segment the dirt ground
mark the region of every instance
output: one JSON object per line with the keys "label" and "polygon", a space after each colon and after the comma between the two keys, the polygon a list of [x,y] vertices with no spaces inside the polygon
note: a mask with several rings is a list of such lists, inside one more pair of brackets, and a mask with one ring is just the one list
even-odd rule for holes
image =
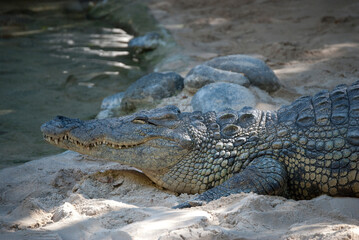
{"label": "dirt ground", "polygon": [[[282,89],[269,96],[264,93],[259,93],[259,109],[276,108],[293,100],[302,95],[312,95],[322,89],[331,89],[340,83],[349,84],[359,79],[359,14],[359,3],[355,1],[305,1],[261,0],[257,1],[249,0],[238,1],[234,0],[215,1],[211,0],[182,1],[172,0],[166,1],[152,0],[149,5],[157,20],[172,33],[176,41],[183,49],[182,53],[192,58],[188,65],[188,70],[198,64],[214,57],[235,54],[247,54],[257,56],[264,60],[274,70],[280,81]],[[184,105],[188,105],[189,99],[183,99]]]}

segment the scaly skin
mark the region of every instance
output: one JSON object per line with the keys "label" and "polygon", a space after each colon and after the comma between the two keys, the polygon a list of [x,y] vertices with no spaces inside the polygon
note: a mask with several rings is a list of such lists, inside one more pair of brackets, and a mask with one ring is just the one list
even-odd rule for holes
{"label": "scaly skin", "polygon": [[311,97],[303,97],[275,112],[255,110],[247,107],[237,112],[232,110],[217,114],[213,112],[203,113],[199,112],[182,113],[174,106],[139,112],[127,117],[98,120],[84,121],[62,117],[58,117],[40,127],[45,139],[56,146],[101,158],[115,161],[135,167],[141,170],[158,185],[178,193],[200,193],[194,200],[175,206],[179,208],[194,206],[235,193],[244,192],[254,192],[259,194],[280,195],[295,199],[309,199],[322,194],[333,196],[346,196],[359,197],[359,81],[350,86],[339,85],[332,92],[322,91]]}

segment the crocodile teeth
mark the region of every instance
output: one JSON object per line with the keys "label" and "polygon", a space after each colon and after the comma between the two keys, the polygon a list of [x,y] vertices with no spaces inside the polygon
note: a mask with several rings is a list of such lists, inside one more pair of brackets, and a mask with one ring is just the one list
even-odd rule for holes
{"label": "crocodile teeth", "polygon": [[137,146],[141,144],[127,144],[129,145],[122,144],[122,145],[109,142],[102,140],[95,142],[86,144],[74,139],[73,139],[67,135],[66,135],[59,137],[58,138],[45,135],[44,138],[45,140],[53,142],[56,144],[58,144],[62,142],[64,140],[66,140],[71,143],[88,149],[89,150],[94,147],[98,147],[100,145],[106,145],[109,147],[115,148],[118,149],[123,149],[132,148]]}

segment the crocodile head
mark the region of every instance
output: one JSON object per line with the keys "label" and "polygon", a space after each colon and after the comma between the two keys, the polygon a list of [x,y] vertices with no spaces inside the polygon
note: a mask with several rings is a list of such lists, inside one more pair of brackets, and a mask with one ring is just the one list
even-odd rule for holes
{"label": "crocodile head", "polygon": [[185,114],[181,113],[177,107],[173,106],[169,106],[162,108],[154,109],[150,111],[142,111],[129,116],[108,119],[84,121],[77,119],[72,119],[60,116],[42,125],[41,128],[45,140],[54,145],[61,148],[68,149],[81,153],[100,158],[119,162],[139,169],[146,173],[159,174],[177,163],[190,153],[195,143],[191,133],[191,129],[190,118]]}

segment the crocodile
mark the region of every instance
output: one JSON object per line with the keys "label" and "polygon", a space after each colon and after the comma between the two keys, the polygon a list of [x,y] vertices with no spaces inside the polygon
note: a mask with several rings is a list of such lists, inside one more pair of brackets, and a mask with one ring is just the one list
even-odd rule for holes
{"label": "crocodile", "polygon": [[159,186],[177,193],[197,194],[192,200],[179,204],[174,208],[182,208],[202,205],[208,202],[234,193],[249,192],[267,195],[278,195],[297,200],[308,199],[321,195],[359,197],[359,80],[351,85],[338,85],[333,91],[323,90],[312,96],[304,96],[276,111],[262,111],[247,107],[237,111],[229,109],[220,113],[212,112],[182,112],[175,106],[168,106],[147,111],[141,111],[124,117],[85,121],[59,116],[41,126],[45,140],[54,145],[66,149],[131,166],[139,169]]}

